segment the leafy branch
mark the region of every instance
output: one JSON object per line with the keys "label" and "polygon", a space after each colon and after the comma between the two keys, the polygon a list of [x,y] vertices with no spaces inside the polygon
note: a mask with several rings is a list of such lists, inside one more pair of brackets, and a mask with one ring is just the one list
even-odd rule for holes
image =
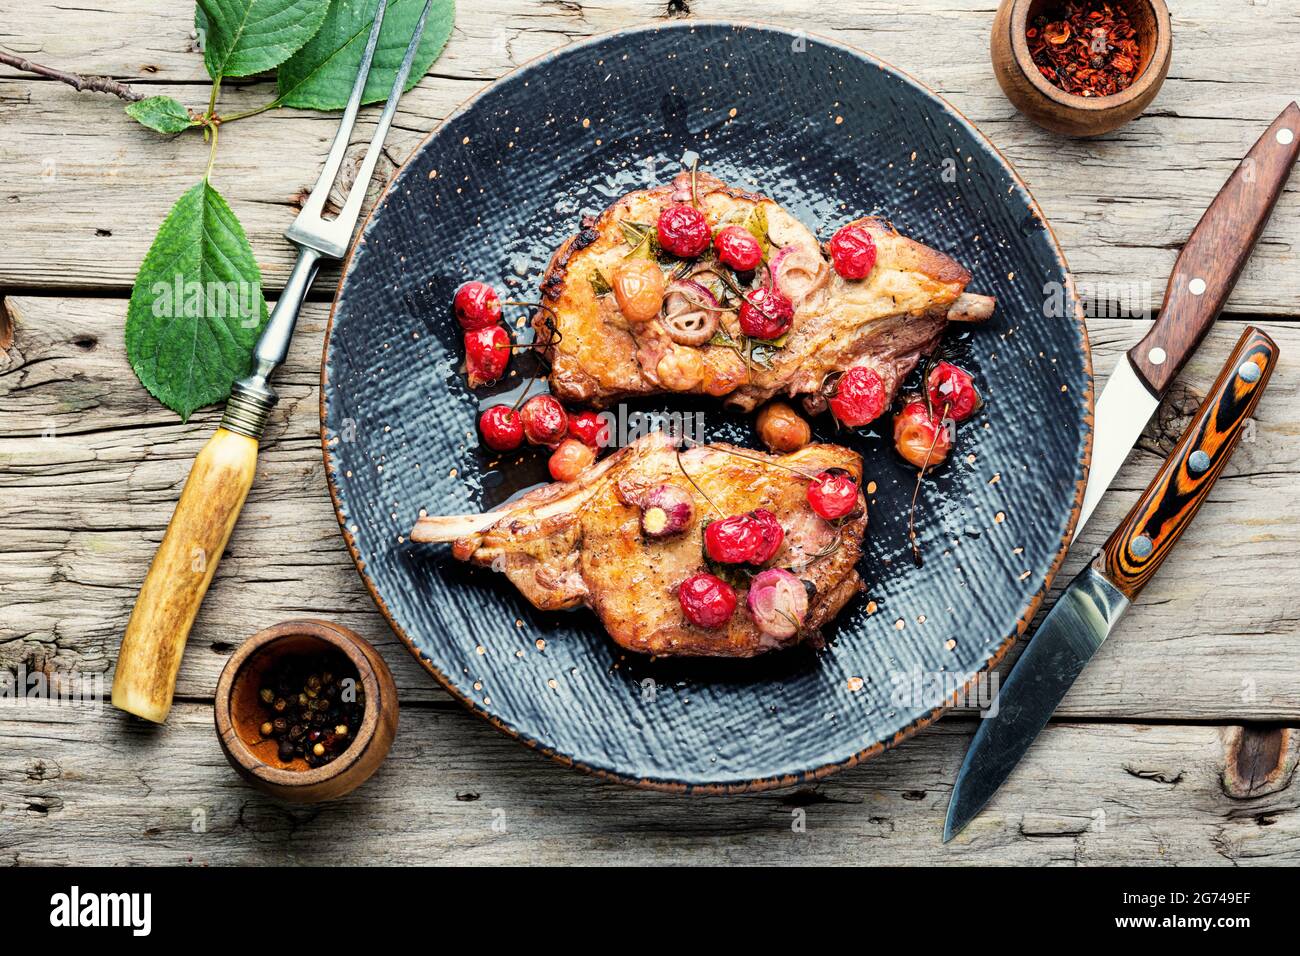
{"label": "leafy branch", "polygon": [[[135,279],[125,329],[127,355],[138,378],[152,394],[186,420],[195,409],[227,398],[232,382],[248,371],[252,349],[268,316],[260,271],[241,222],[213,185],[221,127],[283,106],[326,111],[342,109],[350,96],[379,0],[198,0],[194,19],[211,84],[205,108],[191,109],[168,95],[148,96],[117,80],[57,70],[0,50],[0,63],[68,84],[80,91],[107,93],[128,101],[124,111],[135,121],[155,132],[172,135],[199,128],[208,144],[209,155],[203,179],[177,199],[157,233]],[[367,104],[386,99],[425,0],[390,0],[362,102]],[[224,115],[219,112],[222,80],[266,73],[275,70],[277,97],[260,107]],[[435,0],[407,85],[408,90],[426,73],[450,37],[455,0]]]}

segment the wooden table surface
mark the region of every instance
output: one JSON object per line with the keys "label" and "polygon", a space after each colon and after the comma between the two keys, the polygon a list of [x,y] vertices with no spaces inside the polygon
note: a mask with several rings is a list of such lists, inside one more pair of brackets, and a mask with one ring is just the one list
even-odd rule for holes
{"label": "wooden table surface", "polygon": [[[326,491],[318,438],[318,366],[333,270],[322,276],[276,384],[283,397],[265,441],[257,481],[188,644],[171,719],[159,729],[102,708],[0,699],[0,861],[17,863],[502,862],[1229,864],[1300,862],[1300,784],[1293,783],[1300,734],[1300,609],[1296,596],[1300,511],[1295,492],[1300,456],[1300,178],[1288,186],[1226,310],[1085,533],[1079,554],[1093,550],[1146,483],[1247,320],[1263,326],[1281,345],[1282,360],[1250,433],[1183,542],[1070,693],[1051,725],[987,811],[948,847],[939,838],[952,781],[977,721],[958,711],[896,750],[809,788],[726,798],[687,798],[641,792],[561,768],[465,713],[405,652],[371,602],[346,553]],[[194,136],[158,137],[125,118],[118,101],[0,68],[0,669],[103,675],[106,691],[130,606],[196,453],[220,416],[210,408],[183,425],[139,386],[124,356],[123,323],[133,275],[170,203],[202,175],[207,152]],[[1019,170],[1049,217],[1095,315],[1089,324],[1099,379],[1141,335],[1149,320],[1104,317],[1131,290],[1155,310],[1179,246],[1255,137],[1299,91],[1277,53],[1300,40],[1300,14],[1292,3],[1174,0],[1174,64],[1149,113],[1118,132],[1090,142],[1064,141],[1028,125],[998,91],[986,52],[993,5],[986,0],[845,0],[830,5],[771,0],[462,0],[448,50],[400,105],[378,180],[459,103],[519,63],[588,35],[668,17],[759,19],[832,36],[882,56],[938,91],[980,127]],[[248,634],[277,621],[310,613],[353,627],[379,647],[395,673],[404,706],[392,757],[363,789],[342,802],[310,808],[283,805],[252,792],[226,766],[212,729],[211,697],[221,665]],[[207,97],[206,76],[192,36],[192,4],[178,0],[86,0],[74,8],[40,0],[0,0],[0,48],[64,69],[105,74],[197,106]],[[244,222],[273,296],[293,254],[281,236],[322,162],[337,116],[283,110],[239,123],[223,134],[215,181]],[[231,110],[271,100],[270,83],[232,83],[222,100]],[[351,169],[368,139],[373,108],[356,130]]]}

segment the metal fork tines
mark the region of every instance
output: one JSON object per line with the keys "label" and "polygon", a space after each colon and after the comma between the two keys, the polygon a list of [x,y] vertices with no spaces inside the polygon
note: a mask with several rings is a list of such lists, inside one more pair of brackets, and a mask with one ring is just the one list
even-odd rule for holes
{"label": "metal fork tines", "polygon": [[233,384],[222,426],[259,439],[277,395],[267,382],[274,369],[284,361],[302,304],[315,277],[322,258],[342,259],[348,250],[373,172],[417,53],[433,0],[426,1],[365,155],[338,217],[326,220],[323,215],[325,205],[342,164],[364,94],[389,0],[380,0],[352,92],[318,180],[298,215],[284,235],[299,248],[299,255],[254,350],[251,374]]}
{"label": "metal fork tines", "polygon": [[366,191],[415,58],[433,0],[427,0],[396,76],[390,93],[354,182],[342,209],[335,219],[327,220],[321,215],[344,158],[365,89],[384,18],[387,0],[380,0],[360,69],[337,132],[319,178],[300,213],[285,234],[290,240],[332,258],[340,259],[345,255],[363,203]]}

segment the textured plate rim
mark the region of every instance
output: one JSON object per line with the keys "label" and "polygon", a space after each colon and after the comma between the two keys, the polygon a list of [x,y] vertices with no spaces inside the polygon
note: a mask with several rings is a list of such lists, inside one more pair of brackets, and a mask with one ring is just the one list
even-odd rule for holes
{"label": "textured plate rim", "polygon": [[[343,263],[327,321],[322,347],[319,406],[321,444],[328,490],[340,529],[356,568],[382,616],[415,659],[466,709],[517,741],[563,765],[605,779],[653,791],[723,795],[783,789],[819,780],[854,766],[900,744],[931,724],[966,695],[977,676],[997,667],[1020,636],[1027,631],[1064,560],[1078,519],[1090,468],[1094,434],[1095,389],[1090,340],[1074,279],[1054,230],[1014,165],[972,121],[933,89],[892,64],[847,43],[810,31],[795,31],[781,25],[755,20],[708,19],[655,23],[603,32],[539,55],[520,64],[471,95],[444,118],[412,150],[404,162],[394,170],[353,239]],[[734,782],[692,783],[666,778],[634,777],[574,759],[524,734],[459,691],[399,625],[369,574],[343,513],[326,424],[326,398],[329,379],[329,349],[336,312],[355,254],[377,212],[385,206],[397,180],[447,124],[469,111],[488,91],[547,65],[553,59],[617,37],[668,30],[693,30],[702,27],[758,30],[811,39],[844,52],[869,65],[889,71],[941,104],[968,132],[996,156],[1026,198],[1032,215],[1043,225],[1064,275],[1078,330],[1085,377],[1084,448],[1073,502],[1063,537],[1039,587],[1026,604],[1012,632],[1003,639],[986,664],[948,699],[892,735],[845,758],[793,773]]]}

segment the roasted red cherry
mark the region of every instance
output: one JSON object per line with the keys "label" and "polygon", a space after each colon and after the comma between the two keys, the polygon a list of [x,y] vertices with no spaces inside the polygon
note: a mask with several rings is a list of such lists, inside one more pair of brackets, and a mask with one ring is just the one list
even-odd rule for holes
{"label": "roasted red cherry", "polygon": [[705,215],[696,208],[683,204],[672,204],[662,210],[657,221],[657,236],[661,247],[671,254],[680,258],[696,258],[710,246],[711,234]]}
{"label": "roasted red cherry", "polygon": [[851,514],[857,508],[858,484],[851,474],[843,469],[833,468],[821,472],[811,481],[807,489],[807,500],[814,513],[828,521],[835,521]]}
{"label": "roasted red cherry", "polygon": [[841,423],[849,427],[860,427],[878,418],[886,409],[886,394],[883,382],[874,370],[861,366],[855,366],[843,374],[837,384],[835,394],[829,402],[832,413]]}
{"label": "roasted red cherry", "polygon": [[931,406],[941,418],[946,407],[948,416],[958,423],[970,417],[980,405],[981,401],[970,374],[956,365],[943,360],[930,373],[927,384]]}
{"label": "roasted red cherry", "polygon": [[780,548],[784,538],[783,528],[775,516],[769,511],[765,509],[755,509],[749,516],[759,531],[761,543],[755,550],[750,559],[750,563],[757,565],[765,564],[773,558]]}
{"label": "roasted red cherry", "polygon": [[472,388],[501,379],[508,365],[511,353],[511,339],[504,329],[499,324],[464,333],[467,362],[468,385]]}
{"label": "roasted red cherry", "polygon": [[609,435],[608,424],[597,412],[585,411],[574,415],[570,415],[568,421],[568,434],[594,449],[602,447],[609,444]]}
{"label": "roasted red cherry", "polygon": [[717,628],[728,622],[734,613],[737,603],[736,592],[725,582],[710,573],[698,573],[684,580],[678,590],[679,602],[688,621],[697,626],[710,629]]}
{"label": "roasted red cherry", "polygon": [[748,272],[756,268],[762,260],[762,249],[756,238],[745,227],[732,225],[722,229],[713,240],[718,259],[725,265],[738,272]]}
{"label": "roasted red cherry", "polygon": [[753,562],[755,556],[766,550],[763,528],[747,513],[713,521],[705,528],[704,539],[705,551],[709,558],[715,562],[732,564]]}
{"label": "roasted red cherry", "polygon": [[479,424],[485,445],[498,451],[507,451],[519,448],[524,436],[522,421],[518,411],[506,405],[502,404],[490,407],[481,414]]}
{"label": "roasted red cherry", "polygon": [[788,331],[792,323],[794,311],[792,303],[784,294],[772,287],[762,287],[749,294],[740,306],[738,318],[741,331],[751,338],[766,340],[776,339]]}
{"label": "roasted red cherry", "polygon": [[915,399],[908,402],[896,416],[894,424],[894,437],[896,450],[909,463],[919,468],[930,468],[942,463],[947,457],[951,449],[951,437],[948,429],[937,413],[932,415],[923,400]]}
{"label": "roasted red cherry", "polygon": [[593,449],[577,439],[567,437],[553,452],[548,462],[548,469],[552,477],[557,481],[569,482],[577,480],[585,469],[595,462],[596,455]]}
{"label": "roasted red cherry", "polygon": [[471,331],[489,327],[498,323],[502,315],[500,299],[491,285],[477,281],[470,281],[461,286],[454,295],[453,310],[457,320],[464,330]]}
{"label": "roasted red cherry", "polygon": [[845,279],[856,280],[865,278],[871,271],[875,264],[877,256],[876,244],[870,232],[863,227],[849,224],[842,227],[835,233],[829,244],[833,267],[838,275]]}
{"label": "roasted red cherry", "polygon": [[538,395],[526,400],[520,411],[524,435],[530,443],[549,446],[557,444],[564,439],[568,429],[568,416],[562,405],[552,395]]}

